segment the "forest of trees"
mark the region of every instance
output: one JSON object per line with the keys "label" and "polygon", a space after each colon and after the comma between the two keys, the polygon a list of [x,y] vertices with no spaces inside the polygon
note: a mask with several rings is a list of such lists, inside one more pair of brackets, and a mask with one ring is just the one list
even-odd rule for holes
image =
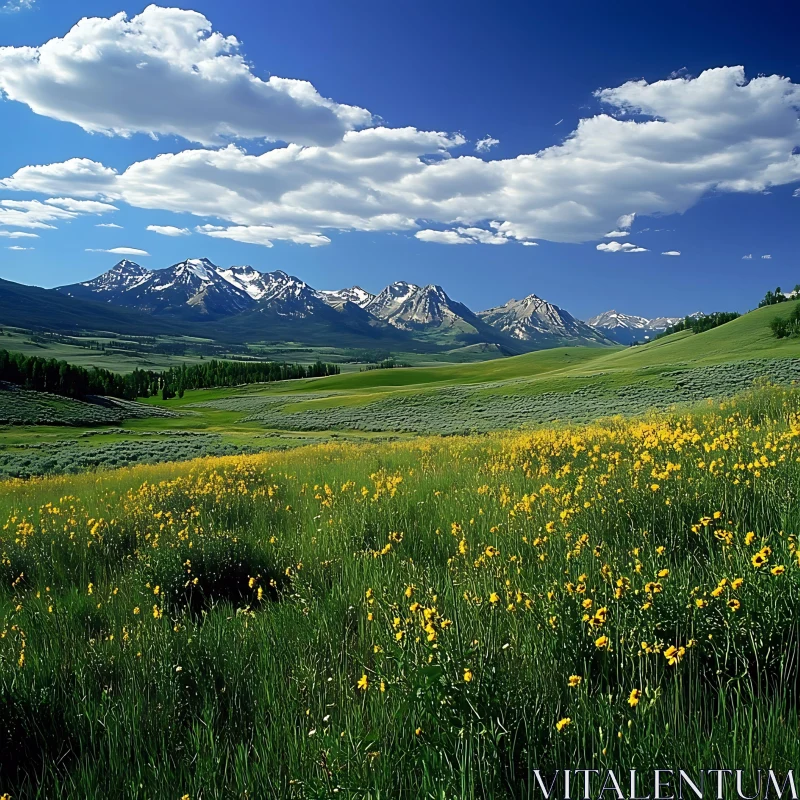
{"label": "forest of trees", "polygon": [[162,372],[138,369],[128,374],[121,374],[95,367],[89,369],[62,361],[0,350],[0,380],[32,390],[78,398],[90,395],[101,395],[131,400],[160,394],[164,400],[182,395],[188,389],[234,386],[248,383],[267,382],[339,374],[340,366],[319,361],[310,365],[293,364],[274,362],[244,362],[212,360],[197,364],[174,367]]}
{"label": "forest of trees", "polygon": [[735,319],[741,316],[738,312],[717,312],[710,314],[697,317],[687,317],[656,336],[656,338],[661,338],[670,334],[685,330],[690,330],[694,333],[699,333],[710,330]]}

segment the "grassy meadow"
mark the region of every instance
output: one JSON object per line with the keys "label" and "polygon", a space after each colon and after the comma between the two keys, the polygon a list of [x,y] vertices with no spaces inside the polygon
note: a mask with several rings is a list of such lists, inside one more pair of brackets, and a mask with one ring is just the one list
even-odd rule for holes
{"label": "grassy meadow", "polygon": [[727,401],[706,403],[693,411],[464,437],[431,437],[373,444],[325,443],[289,451],[0,483],[0,794],[22,798],[526,797],[534,795],[532,769],[580,768],[792,768],[800,758],[797,709],[800,590],[797,533],[800,522],[800,391],[765,385]]}
{"label": "grassy meadow", "polygon": [[1,387],[0,424],[0,799],[98,798],[524,798],[538,796],[532,770],[683,768],[793,769],[800,760],[798,639],[800,630],[800,339],[775,340],[768,323],[797,305],[785,302],[700,334],[683,332],[634,348],[561,348],[493,361],[391,369],[272,384],[190,391],[182,398],[104,405]]}
{"label": "grassy meadow", "polygon": [[[684,331],[634,348],[559,348],[482,362],[350,372],[326,378],[193,391],[168,401],[153,397],[126,412],[54,397],[31,397],[0,390],[0,477],[25,477],[139,463],[178,461],[205,455],[244,454],[256,450],[281,449],[324,441],[374,441],[434,434],[460,435],[523,427],[585,422],[613,414],[639,415],[653,409],[686,408],[707,398],[723,399],[766,377],[785,386],[800,378],[800,339],[776,340],[769,327],[773,317],[792,314],[797,301],[757,310],[718,328],[699,334]],[[299,349],[290,357],[303,360]]]}

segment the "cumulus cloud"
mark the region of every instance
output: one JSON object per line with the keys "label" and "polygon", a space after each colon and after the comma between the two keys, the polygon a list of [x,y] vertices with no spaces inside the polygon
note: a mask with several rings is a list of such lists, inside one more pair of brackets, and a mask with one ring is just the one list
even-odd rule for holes
{"label": "cumulus cloud", "polygon": [[[476,227],[459,227],[454,230],[447,230],[443,231],[427,229],[416,232],[414,236],[422,241],[443,244],[473,244],[477,243],[495,245],[504,245],[511,241],[510,234],[506,230],[501,230],[502,224],[495,221],[490,224],[492,230]],[[537,243],[525,241],[521,244],[534,245]]]}
{"label": "cumulus cloud", "polygon": [[460,236],[457,232],[452,230],[446,231],[441,231],[429,229],[419,230],[414,234],[416,238],[422,241],[443,244],[457,245],[466,244],[475,244],[477,240],[467,237]]}
{"label": "cumulus cloud", "polygon": [[146,256],[150,256],[149,252],[140,249],[127,247],[115,247],[117,248],[105,249],[99,249],[87,248],[86,252],[106,253],[118,255]]}
{"label": "cumulus cloud", "polygon": [[494,138],[487,134],[486,136],[476,142],[475,147],[476,152],[480,153],[489,152],[494,147],[500,143],[499,140]]}
{"label": "cumulus cloud", "polygon": [[123,226],[113,223],[98,223],[95,227],[103,228],[116,229],[123,229]]}
{"label": "cumulus cloud", "polygon": [[620,252],[625,253],[631,253],[648,252],[648,249],[635,245],[630,242],[620,243],[622,242],[613,241],[615,242],[597,244],[596,249],[602,252],[616,253]]}
{"label": "cumulus cloud", "polygon": [[800,197],[800,187],[793,192],[793,197]]}
{"label": "cumulus cloud", "polygon": [[311,244],[327,243],[330,231],[416,231],[449,228],[485,228],[489,219],[496,222],[492,235],[522,241],[584,242],[606,238],[606,232],[629,233],[636,216],[683,213],[709,192],[760,192],[766,187],[800,180],[798,108],[800,87],[779,76],[763,76],[747,81],[742,67],[727,67],[649,84],[639,80],[597,93],[612,111],[582,120],[562,144],[511,159],[486,160],[453,152],[465,143],[463,135],[414,129],[377,127],[348,131],[331,145],[309,146],[293,143],[253,156],[240,146],[186,150],[136,162],[121,172],[85,159],[23,168],[0,183],[0,188],[124,202],[135,207],[192,214],[203,219],[202,234],[267,245],[279,239]]}
{"label": "cumulus cloud", "polygon": [[772,258],[771,254],[766,254],[761,256],[762,259],[772,259]]}
{"label": "cumulus cloud", "polygon": [[8,98],[28,105],[35,113],[79,125],[87,131],[126,136],[138,132],[154,135],[171,133],[209,146],[231,138],[257,138],[309,144],[333,144],[348,130],[371,124],[371,114],[363,108],[337,103],[320,95],[310,82],[273,76],[265,81],[257,77],[239,52],[239,40],[213,30],[211,22],[200,12],[150,5],[139,15],[129,18],[123,11],[109,18],[84,18],[62,38],[54,38],[39,47],[0,47],[0,89]]}
{"label": "cumulus cloud", "polygon": [[39,235],[34,233],[18,231],[6,231],[0,230],[0,237],[15,239],[28,238],[39,238]]}
{"label": "cumulus cloud", "polygon": [[604,238],[621,238],[629,236],[629,231],[615,230],[604,234]]}
{"label": "cumulus cloud", "polygon": [[752,254],[747,254],[742,257],[743,260],[750,260],[753,258]]}
{"label": "cumulus cloud", "polygon": [[6,249],[13,251],[25,251],[34,250],[34,248],[30,247],[26,247],[15,245],[13,246],[8,246]]}
{"label": "cumulus cloud", "polygon": [[668,251],[662,252],[662,255],[671,256],[679,256],[681,255],[681,251],[673,250]]}
{"label": "cumulus cloud", "polygon": [[191,231],[187,228],[182,228],[171,226],[148,225],[145,230],[162,235],[172,237],[176,237],[188,235],[191,235]]}

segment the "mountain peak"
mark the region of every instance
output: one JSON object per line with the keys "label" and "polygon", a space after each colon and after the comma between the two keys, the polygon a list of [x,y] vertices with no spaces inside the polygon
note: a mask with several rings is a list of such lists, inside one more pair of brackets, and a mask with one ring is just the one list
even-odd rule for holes
{"label": "mountain peak", "polygon": [[574,343],[578,341],[586,341],[605,342],[603,336],[559,307],[546,301],[534,294],[529,294],[521,300],[512,299],[503,305],[480,312],[478,316],[487,323],[499,329],[511,337],[521,341],[537,341],[546,339],[554,336],[566,343]]}
{"label": "mountain peak", "polygon": [[124,271],[131,272],[148,272],[148,270],[137,263],[127,259],[123,259],[115,265],[109,272],[120,272]]}
{"label": "mountain peak", "polygon": [[372,301],[375,297],[372,293],[368,292],[359,286],[355,285],[349,288],[337,290],[322,290],[318,293],[323,300],[330,305],[339,306],[347,302],[363,308]]}

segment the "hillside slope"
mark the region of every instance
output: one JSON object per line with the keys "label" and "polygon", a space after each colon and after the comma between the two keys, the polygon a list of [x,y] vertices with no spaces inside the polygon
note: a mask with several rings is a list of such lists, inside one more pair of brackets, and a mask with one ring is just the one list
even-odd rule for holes
{"label": "hillside slope", "polygon": [[770,323],[775,317],[787,318],[800,301],[789,302],[757,309],[721,326],[702,333],[694,334],[688,331],[682,331],[640,346],[606,354],[597,367],[621,369],[638,369],[650,366],[673,365],[699,365],[758,358],[769,358],[800,357],[800,339],[776,339],[770,328]]}
{"label": "hillside slope", "polygon": [[70,297],[56,291],[15,283],[0,278],[0,324],[29,329],[67,332],[86,331],[108,331],[140,335],[172,334],[177,335],[187,332],[184,326],[172,320],[155,320],[150,316],[137,310],[122,308],[97,301]]}

